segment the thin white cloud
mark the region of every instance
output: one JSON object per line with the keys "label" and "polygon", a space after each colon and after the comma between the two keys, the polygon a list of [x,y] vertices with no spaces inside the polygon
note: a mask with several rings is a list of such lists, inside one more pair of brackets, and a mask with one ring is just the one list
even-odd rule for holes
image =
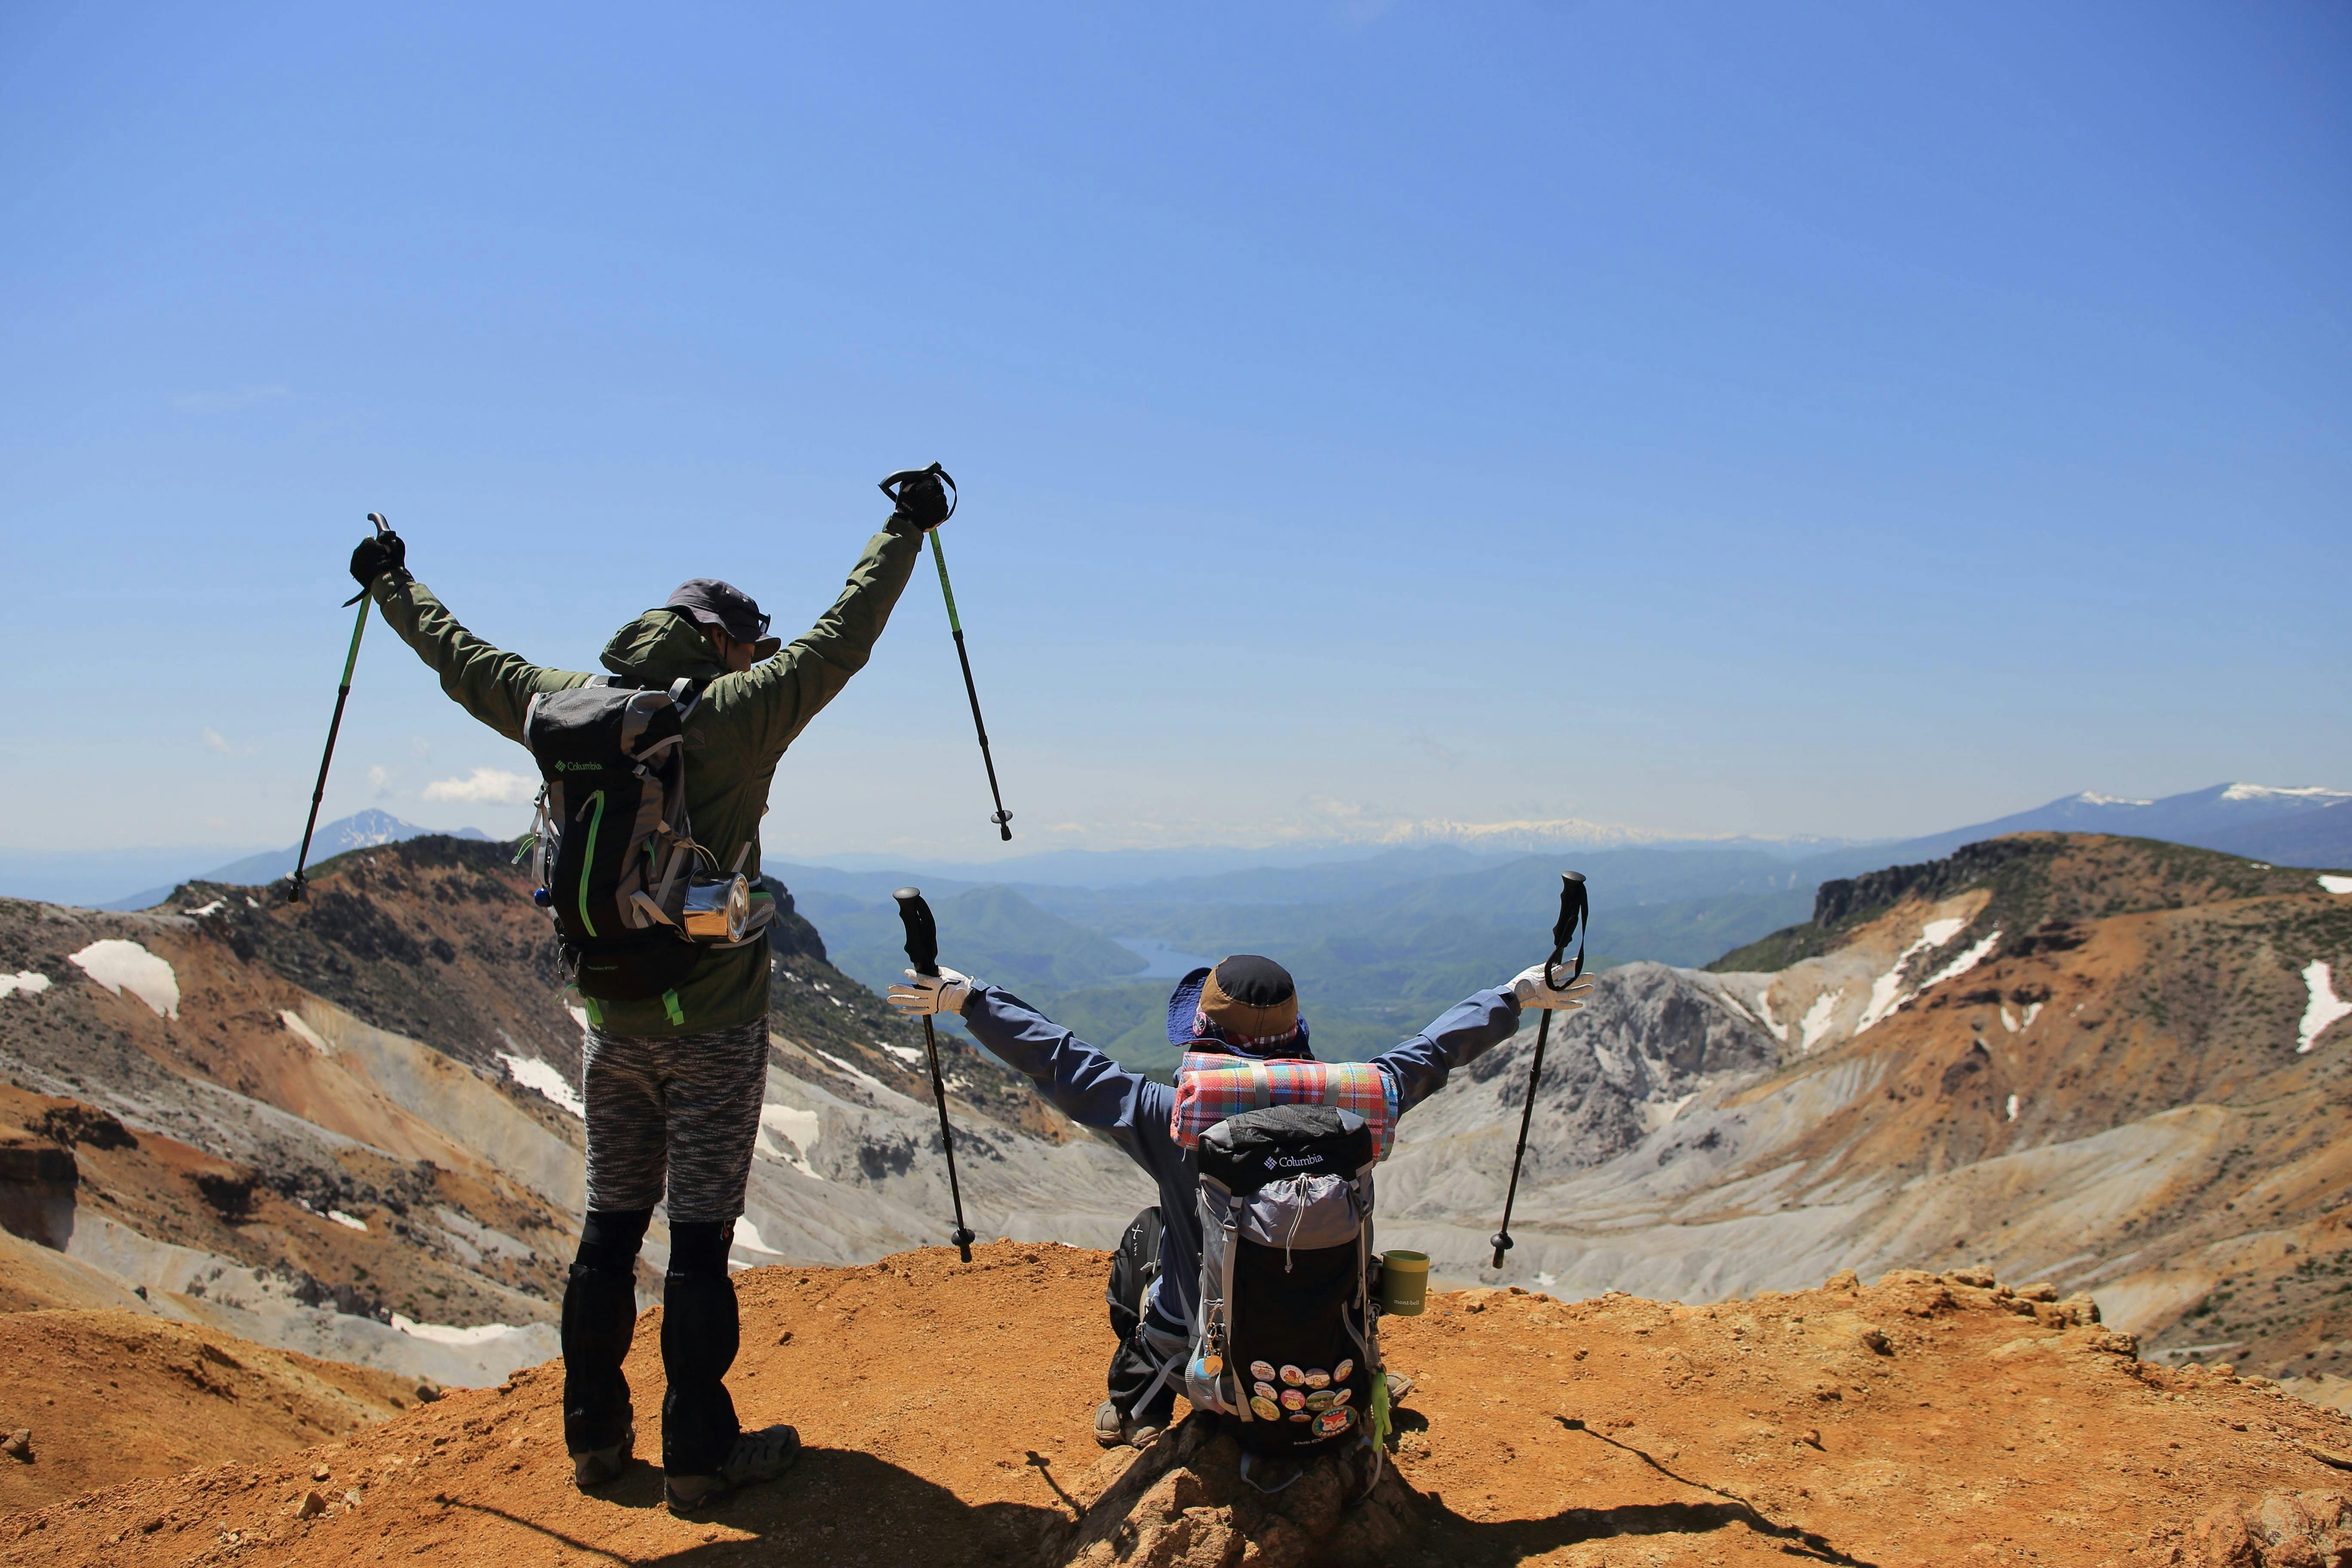
{"label": "thin white cloud", "polygon": [[221,755],[233,757],[253,755],[257,748],[235,743],[212,726],[204,726],[201,731],[202,744]]}
{"label": "thin white cloud", "polygon": [[487,767],[476,767],[468,777],[439,780],[427,784],[421,794],[425,800],[497,804],[526,804],[537,795],[538,780],[521,774]]}
{"label": "thin white cloud", "polygon": [[381,763],[371,765],[367,771],[369,786],[376,799],[389,798],[392,793],[390,787],[391,771]]}

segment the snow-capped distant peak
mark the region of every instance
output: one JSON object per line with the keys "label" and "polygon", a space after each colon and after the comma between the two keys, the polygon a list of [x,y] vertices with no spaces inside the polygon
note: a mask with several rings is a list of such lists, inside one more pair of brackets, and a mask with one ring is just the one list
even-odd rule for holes
{"label": "snow-capped distant peak", "polygon": [[2141,807],[2154,805],[2154,800],[2117,796],[2093,792],[2083,792],[2074,798],[2081,804],[2098,806],[2124,806]]}
{"label": "snow-capped distant peak", "polygon": [[2352,793],[2319,786],[2269,786],[2236,782],[2228,786],[2219,797],[2224,801],[2279,800],[2297,800],[2320,802],[2352,798]]}

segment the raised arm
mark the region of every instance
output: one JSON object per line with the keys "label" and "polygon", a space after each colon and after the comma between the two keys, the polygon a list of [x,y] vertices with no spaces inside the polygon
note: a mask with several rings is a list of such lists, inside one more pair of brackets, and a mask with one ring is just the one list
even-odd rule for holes
{"label": "raised arm", "polygon": [[1580,1009],[1595,981],[1588,975],[1556,990],[1546,983],[1546,965],[1536,964],[1500,987],[1479,992],[1447,1011],[1423,1031],[1373,1060],[1396,1082],[1400,1115],[1444,1088],[1452,1073],[1516,1033],[1526,1007],[1569,1012]]}
{"label": "raised arm", "polygon": [[908,983],[890,986],[887,1000],[904,1015],[956,1013],[982,1045],[1030,1079],[1043,1095],[1075,1121],[1110,1132],[1140,1156],[1143,1127],[1157,1126],[1164,1133],[1172,1106],[1172,1091],[1125,1068],[1004,990],[970,980],[953,970],[943,969],[935,977],[908,973]]}
{"label": "raised arm", "polygon": [[1422,1032],[1373,1059],[1376,1064],[1396,1083],[1400,1115],[1444,1088],[1452,1073],[1517,1032],[1521,1014],[1521,1005],[1507,987],[1478,992],[1448,1010]]}
{"label": "raised arm", "polygon": [[778,757],[866,663],[910,575],[921,547],[922,532],[910,522],[896,515],[870,542],[835,603],[806,633],[748,672],[724,677],[711,684],[704,697],[714,716],[740,724],[751,749],[769,763]]}
{"label": "raised arm", "polygon": [[521,744],[523,716],[533,694],[583,685],[593,678],[586,673],[543,668],[495,647],[467,630],[425,585],[401,572],[387,571],[374,577],[368,588],[387,623],[438,676],[442,689],[473,716],[509,739]]}

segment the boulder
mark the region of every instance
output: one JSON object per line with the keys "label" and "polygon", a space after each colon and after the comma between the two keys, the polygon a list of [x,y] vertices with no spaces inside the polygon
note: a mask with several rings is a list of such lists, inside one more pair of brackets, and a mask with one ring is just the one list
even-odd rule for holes
{"label": "boulder", "polygon": [[1117,1449],[1091,1472],[1079,1493],[1080,1519],[1047,1542],[1042,1561],[1050,1568],[1366,1568],[1392,1562],[1411,1535],[1418,1500],[1390,1466],[1383,1464],[1368,1498],[1363,1494],[1370,1451],[1361,1448],[1318,1457],[1280,1491],[1264,1493],[1240,1476],[1241,1449],[1210,1417],[1195,1414],[1140,1454]]}
{"label": "boulder", "polygon": [[2270,1494],[2256,1504],[2233,1503],[2207,1514],[2189,1530],[2176,1559],[2185,1568],[2344,1568],[2352,1563],[2352,1495],[2330,1490]]}

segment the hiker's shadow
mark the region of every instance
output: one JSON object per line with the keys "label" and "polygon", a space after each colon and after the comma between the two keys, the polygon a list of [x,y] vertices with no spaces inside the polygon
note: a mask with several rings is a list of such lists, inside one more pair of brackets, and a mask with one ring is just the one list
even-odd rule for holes
{"label": "hiker's shadow", "polygon": [[[1061,1499],[1076,1477],[1056,1478],[1051,1461],[1034,1456],[1028,1466],[1038,1501],[967,1504],[946,1488],[861,1451],[812,1447],[776,1482],[744,1489],[692,1519],[721,1536],[661,1558],[674,1564],[907,1563],[1033,1564],[1049,1533],[1067,1528],[1073,1513]],[[498,1516],[583,1554],[589,1563],[634,1563],[636,1555],[540,1521],[477,1503],[458,1505]],[[596,1496],[632,1511],[662,1507],[662,1475],[657,1467],[641,1462]]]}
{"label": "hiker's shadow", "polygon": [[[1433,1494],[1419,1494],[1419,1542],[1423,1548],[1463,1564],[1513,1564],[1576,1543],[1615,1536],[1706,1534],[1738,1524],[1774,1542],[1779,1552],[1794,1559],[1855,1568],[1875,1568],[1866,1560],[1847,1553],[1819,1534],[1769,1516],[1745,1499],[1675,1470],[1647,1452],[1588,1427],[1574,1418],[1555,1417],[1569,1434],[1596,1441],[1637,1458],[1659,1475],[1711,1496],[1709,1500],[1568,1509],[1541,1520],[1480,1521],[1457,1514]],[[1395,1424],[1400,1430],[1414,1429],[1400,1418]]]}

